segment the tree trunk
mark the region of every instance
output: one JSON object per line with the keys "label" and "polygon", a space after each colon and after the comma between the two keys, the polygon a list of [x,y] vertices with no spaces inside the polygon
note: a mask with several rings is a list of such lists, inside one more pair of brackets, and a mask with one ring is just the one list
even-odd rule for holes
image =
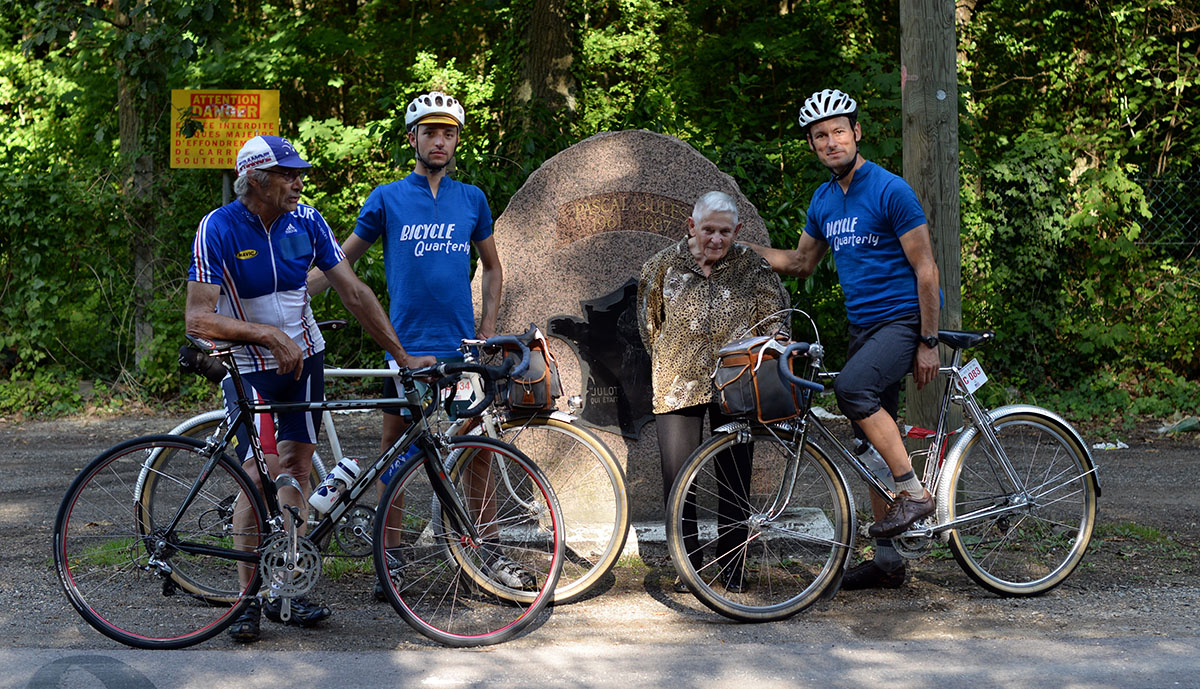
{"label": "tree trunk", "polygon": [[573,62],[573,55],[566,0],[535,0],[528,22],[525,36],[526,42],[521,81],[516,92],[519,104],[545,108],[553,112],[566,111],[569,115],[575,112],[575,83],[570,69]]}
{"label": "tree trunk", "polygon": [[[122,188],[125,199],[125,215],[130,224],[134,269],[132,294],[134,326],[134,364],[137,372],[143,372],[150,356],[154,333],[149,313],[153,297],[156,220],[150,209],[150,197],[154,174],[154,159],[143,140],[142,123],[145,104],[139,95],[139,83],[128,76],[129,72],[125,63],[120,62],[118,84],[119,154],[124,170]],[[139,31],[144,13],[131,23],[127,15],[118,14],[116,26]]]}

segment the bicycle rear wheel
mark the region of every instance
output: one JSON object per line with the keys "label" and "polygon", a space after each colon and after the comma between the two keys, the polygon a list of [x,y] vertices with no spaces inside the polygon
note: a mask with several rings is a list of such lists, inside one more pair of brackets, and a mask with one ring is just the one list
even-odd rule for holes
{"label": "bicycle rear wheel", "polygon": [[[93,460],[70,485],[58,512],[54,534],[54,556],[60,582],[72,605],[91,626],[116,641],[139,648],[164,649],[185,647],[212,637],[231,623],[259,590],[259,570],[256,558],[243,564],[246,584],[239,577],[234,538],[240,534],[241,549],[253,551],[265,529],[265,507],[247,476],[228,458],[221,456],[193,500],[184,502],[208,457],[201,442],[180,436],[148,436],[121,443]],[[241,511],[237,522],[246,525],[240,533],[233,529],[235,504]],[[174,529],[167,529],[168,523],[179,512],[181,516]],[[159,459],[158,466],[146,472],[149,458]],[[150,501],[156,506],[153,514],[145,508]],[[238,492],[246,492],[243,500],[237,504]]]}
{"label": "bicycle rear wheel", "polygon": [[668,501],[667,542],[675,567],[693,595],[716,612],[735,620],[757,622],[787,618],[814,604],[840,577],[853,541],[852,505],[843,479],[820,449],[808,442],[797,455],[795,443],[770,428],[758,428],[714,436],[699,447],[685,463],[672,488]]}
{"label": "bicycle rear wheel", "polygon": [[991,512],[995,513],[949,531],[949,545],[958,563],[975,581],[990,591],[1007,596],[1030,596],[1042,594],[1061,584],[1081,562],[1094,529],[1099,486],[1088,454],[1064,422],[1049,413],[1033,408],[993,411],[991,425],[1021,485],[1015,485],[995,451],[976,428],[968,432],[951,451],[938,494],[939,523]]}
{"label": "bicycle rear wheel", "polygon": [[[206,442],[211,435],[218,431],[226,419],[225,410],[215,410],[192,417],[171,430],[172,435],[181,435]],[[323,479],[323,473],[317,469],[322,460],[318,452],[314,451],[313,463],[309,476],[309,493],[319,485]],[[310,508],[308,514],[308,525],[310,529],[318,524],[322,516],[319,512]],[[235,437],[225,451],[232,456],[237,457],[237,438]],[[146,466],[157,464],[153,456]],[[153,510],[153,503],[147,503],[147,508]],[[181,580],[180,584],[186,587],[187,583]],[[338,458],[334,458],[335,464]]]}
{"label": "bicycle rear wheel", "polygon": [[[622,552],[629,528],[629,508],[623,471],[609,448],[593,433],[551,415],[508,419],[502,424],[503,440],[512,444],[535,461],[549,479],[562,512],[566,547],[562,573],[552,596],[554,604],[563,604],[579,598],[611,570]],[[451,457],[450,475],[457,478],[463,471],[470,456],[460,453]]]}
{"label": "bicycle rear wheel", "polygon": [[536,620],[549,603],[562,566],[563,546],[562,519],[548,480],[524,455],[511,446],[486,437],[462,436],[450,439],[450,451],[463,455],[466,469],[450,479],[480,539],[471,538],[450,515],[452,508],[436,500],[424,453],[409,461],[400,476],[392,478],[376,512],[374,535],[376,572],[392,605],[407,622],[425,636],[450,646],[481,646],[506,641]]}

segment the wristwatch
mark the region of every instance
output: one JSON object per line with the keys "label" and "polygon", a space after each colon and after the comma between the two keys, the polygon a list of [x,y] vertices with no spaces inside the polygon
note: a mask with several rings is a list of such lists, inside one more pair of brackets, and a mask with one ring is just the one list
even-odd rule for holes
{"label": "wristwatch", "polygon": [[932,349],[937,349],[939,344],[939,339],[935,336],[919,336],[919,340],[928,347]]}

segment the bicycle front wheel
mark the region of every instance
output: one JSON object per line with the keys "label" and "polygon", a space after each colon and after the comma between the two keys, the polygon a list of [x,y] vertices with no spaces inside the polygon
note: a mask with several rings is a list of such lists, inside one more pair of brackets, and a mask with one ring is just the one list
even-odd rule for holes
{"label": "bicycle front wheel", "polygon": [[[481,646],[506,641],[537,620],[549,602],[561,570],[563,555],[562,518],[548,479],[528,458],[510,445],[486,437],[462,436],[450,439],[450,453],[462,455],[464,470],[449,479],[461,510],[436,498],[430,473],[440,471],[440,460],[420,455],[411,460],[399,476],[392,478],[376,512],[374,535],[376,572],[392,605],[407,622],[425,636],[450,646]],[[478,539],[463,525],[469,521]]]}
{"label": "bicycle front wheel", "polygon": [[757,428],[713,436],[698,448],[685,463],[672,488],[667,507],[667,543],[675,567],[693,595],[716,612],[736,620],[757,622],[781,619],[796,614],[819,600],[841,576],[853,540],[853,520],[850,498],[844,480],[820,449],[809,442],[798,452],[795,441],[770,428]]}
{"label": "bicycle front wheel", "polygon": [[1009,411],[993,411],[990,423],[1012,470],[1011,475],[994,447],[974,428],[951,450],[938,494],[939,523],[963,519],[972,520],[949,532],[949,545],[956,559],[969,576],[986,589],[1005,596],[1030,596],[1044,593],[1062,583],[1080,563],[1091,538],[1096,518],[1098,483],[1088,453],[1064,421],[1043,410],[1026,407]]}
{"label": "bicycle front wheel", "polygon": [[[629,528],[629,509],[624,474],[612,451],[593,433],[551,415],[508,419],[502,425],[502,439],[513,445],[534,460],[550,481],[562,512],[566,548],[562,573],[552,596],[554,604],[563,604],[580,598],[613,568],[623,549]],[[451,477],[462,475],[470,457],[462,453],[452,457]]]}
{"label": "bicycle front wheel", "polygon": [[[139,648],[165,649],[186,647],[212,637],[231,623],[258,591],[259,567],[253,553],[265,528],[265,507],[249,479],[233,461],[221,456],[192,499],[187,498],[209,458],[199,440],[177,436],[149,436],[122,443],[94,459],[71,484],[58,511],[54,534],[54,556],[60,582],[72,605],[90,625],[116,641]],[[157,459],[155,466],[147,470],[148,459]],[[169,523],[178,515],[174,528]]]}

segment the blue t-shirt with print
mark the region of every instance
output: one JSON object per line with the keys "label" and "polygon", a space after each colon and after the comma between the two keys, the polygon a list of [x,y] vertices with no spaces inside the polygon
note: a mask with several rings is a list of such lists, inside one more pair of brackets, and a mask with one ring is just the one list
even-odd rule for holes
{"label": "blue t-shirt with print", "polygon": [[436,199],[424,175],[413,172],[403,179],[374,188],[362,207],[354,233],[370,243],[382,237],[389,301],[389,317],[400,341],[410,355],[458,356],[461,339],[475,337],[474,314],[469,277],[471,243],[481,241],[492,235],[492,216],[486,199],[480,188],[445,177],[440,182]]}
{"label": "blue t-shirt with print", "polygon": [[844,194],[840,185],[833,181],[819,187],[812,197],[804,232],[826,243],[832,249],[850,323],[857,326],[868,326],[920,311],[916,275],[903,250],[899,237],[928,221],[914,191],[902,178],[868,161],[855,172],[848,190]]}

